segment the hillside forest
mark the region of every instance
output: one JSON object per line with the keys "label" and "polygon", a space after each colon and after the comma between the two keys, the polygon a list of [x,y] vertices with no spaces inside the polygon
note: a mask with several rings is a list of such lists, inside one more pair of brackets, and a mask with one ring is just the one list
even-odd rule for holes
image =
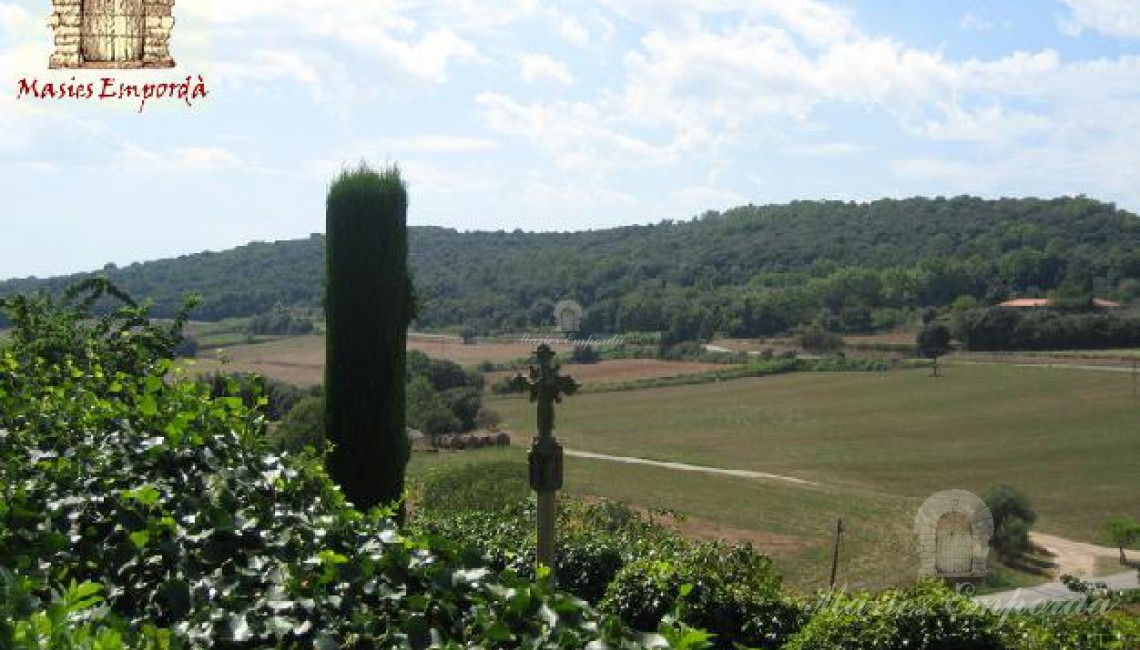
{"label": "hillside forest", "polygon": [[[1081,196],[1051,199],[918,198],[869,202],[801,201],[775,206],[746,206],[701,215],[688,221],[575,232],[463,232],[437,227],[409,227],[409,247],[418,311],[413,328],[424,331],[453,331],[467,327],[479,334],[532,331],[550,325],[553,305],[563,299],[575,300],[584,307],[583,332],[661,331],[670,340],[701,340],[720,333],[735,337],[774,336],[813,322],[826,330],[847,333],[882,331],[915,321],[924,307],[983,307],[1014,297],[1049,297],[1081,303],[1094,296],[1128,303],[1140,298],[1140,218],[1112,205]],[[250,244],[222,252],[208,252],[53,279],[25,278],[0,282],[0,296],[44,288],[53,293],[84,277],[102,274],[133,295],[151,300],[156,317],[172,316],[188,293],[203,296],[194,318],[254,317],[264,331],[295,308],[319,314],[324,283],[324,235],[314,234],[305,239]],[[287,334],[309,328],[286,320]]]}

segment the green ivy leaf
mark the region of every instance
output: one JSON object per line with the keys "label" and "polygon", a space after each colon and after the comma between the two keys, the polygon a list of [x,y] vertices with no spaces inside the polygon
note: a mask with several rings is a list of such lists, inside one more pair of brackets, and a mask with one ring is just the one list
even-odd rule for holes
{"label": "green ivy leaf", "polygon": [[140,414],[150,417],[157,415],[158,412],[157,403],[153,395],[147,394],[141,398],[138,408]]}
{"label": "green ivy leaf", "polygon": [[185,580],[174,578],[164,583],[159,589],[157,594],[165,603],[169,609],[171,615],[176,619],[182,619],[189,615],[192,610],[192,595],[190,586]]}
{"label": "green ivy leaf", "polygon": [[136,548],[141,549],[145,548],[149,542],[150,536],[149,531],[141,530],[130,533],[129,538]]}

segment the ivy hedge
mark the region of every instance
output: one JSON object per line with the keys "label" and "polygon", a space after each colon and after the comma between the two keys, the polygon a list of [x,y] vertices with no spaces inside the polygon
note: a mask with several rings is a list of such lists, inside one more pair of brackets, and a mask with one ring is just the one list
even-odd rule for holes
{"label": "ivy hedge", "polygon": [[40,295],[5,300],[15,328],[11,342],[0,350],[0,648],[289,648],[488,647],[636,647],[677,645],[688,632],[678,625],[663,625],[664,635],[642,636],[576,598],[470,562],[439,539],[401,533],[384,511],[360,512],[350,507],[315,458],[274,453],[265,437],[265,417],[237,396],[212,397],[207,386],[178,374],[171,362],[181,320],[169,328],[149,324],[145,309],[126,300],[104,317],[93,319],[87,309],[111,288],[95,283],[78,289],[58,303]]}

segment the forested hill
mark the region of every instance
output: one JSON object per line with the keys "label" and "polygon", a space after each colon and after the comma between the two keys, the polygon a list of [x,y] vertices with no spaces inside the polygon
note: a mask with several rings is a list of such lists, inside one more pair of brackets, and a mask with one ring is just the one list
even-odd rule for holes
{"label": "forested hill", "polygon": [[[1043,295],[1048,292],[1093,293],[1128,300],[1140,297],[1140,218],[1107,204],[1085,198],[985,200],[963,197],[951,199],[881,200],[869,203],[799,202],[777,206],[746,206],[685,221],[572,233],[462,232],[434,227],[411,227],[410,248],[421,310],[416,326],[421,329],[470,325],[481,331],[519,331],[549,323],[554,302],[575,299],[587,309],[585,327],[594,331],[669,330],[685,339],[723,331],[742,336],[771,334],[803,322],[816,321],[838,330],[861,331],[905,321],[918,307],[963,302],[991,303],[1013,295]],[[209,252],[100,271],[135,296],[153,299],[157,315],[169,314],[185,294],[198,293],[205,299],[194,317],[205,320],[265,313],[278,304],[320,307],[323,282],[324,236],[314,235],[307,239],[251,244],[222,252]],[[31,289],[56,290],[82,275],[41,280],[11,280],[0,283],[0,295]]]}

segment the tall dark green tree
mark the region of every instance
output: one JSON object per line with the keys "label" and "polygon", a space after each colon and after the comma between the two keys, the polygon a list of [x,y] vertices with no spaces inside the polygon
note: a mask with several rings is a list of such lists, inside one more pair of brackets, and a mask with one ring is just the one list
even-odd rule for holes
{"label": "tall dark green tree", "polygon": [[342,172],[329,189],[326,208],[327,276],[325,307],[327,326],[325,419],[329,440],[335,445],[328,457],[329,472],[351,502],[360,509],[396,502],[402,497],[409,447],[405,426],[406,335],[414,310],[408,264],[406,189],[395,166],[377,172],[363,164],[359,168]]}

